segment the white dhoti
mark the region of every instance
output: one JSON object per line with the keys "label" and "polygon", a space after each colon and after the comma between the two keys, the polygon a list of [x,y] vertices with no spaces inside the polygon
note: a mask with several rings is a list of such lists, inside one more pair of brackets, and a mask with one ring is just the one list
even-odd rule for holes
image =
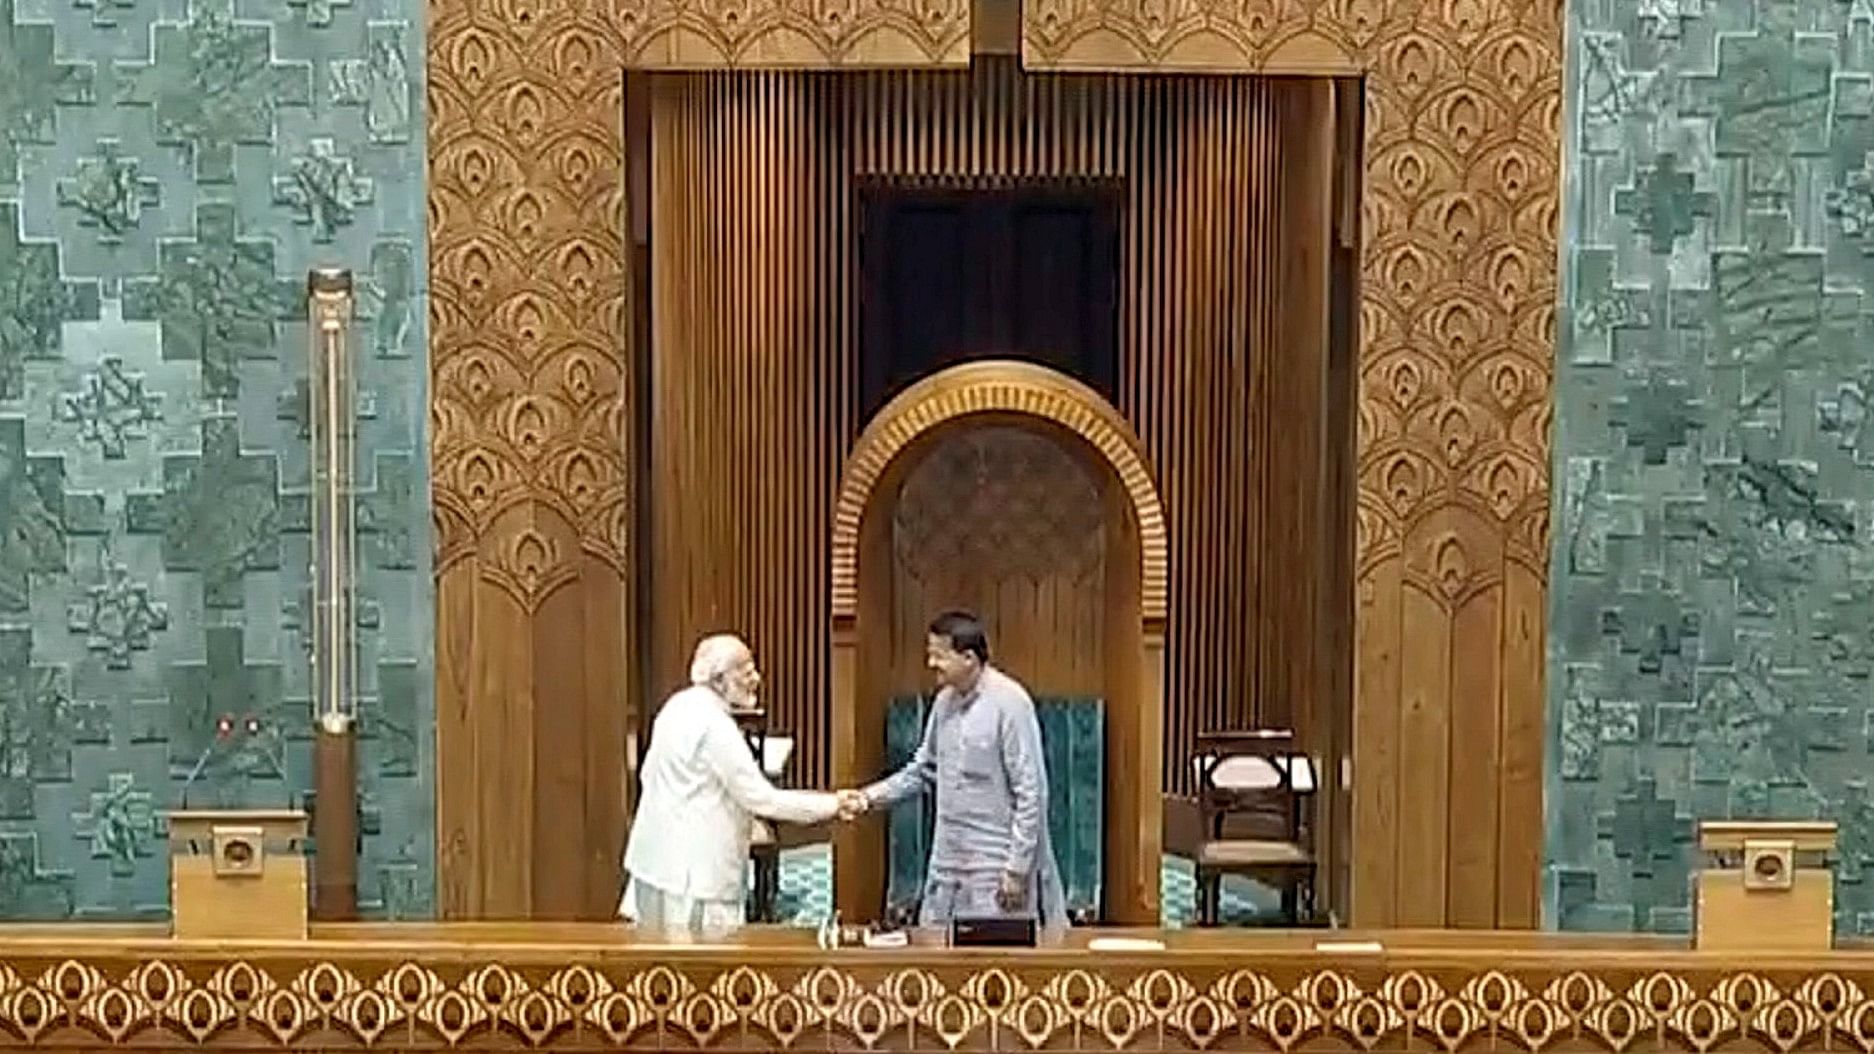
{"label": "white dhoti", "polygon": [[722,940],[746,923],[745,902],[711,900],[671,894],[650,885],[637,882],[635,878],[628,881],[618,909],[619,916],[647,932],[655,933],[672,942]]}

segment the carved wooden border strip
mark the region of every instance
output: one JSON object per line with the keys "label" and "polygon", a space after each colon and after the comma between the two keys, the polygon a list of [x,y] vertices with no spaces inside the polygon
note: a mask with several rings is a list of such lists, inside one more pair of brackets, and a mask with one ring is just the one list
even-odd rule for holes
{"label": "carved wooden border strip", "polygon": [[1044,962],[842,965],[801,960],[734,965],[727,956],[599,961],[593,949],[564,948],[566,959],[593,958],[592,964],[506,962],[486,948],[439,967],[365,950],[339,958],[100,955],[84,959],[10,961],[0,969],[0,1047],[104,1044],[162,1049],[241,1047],[422,1050],[464,1047],[542,1049],[751,1049],[751,1044],[785,1049],[902,1048],[907,1041],[932,1049],[1188,1049],[1331,1050],[1509,1048],[1532,1052],[1572,1049],[1707,1051],[1729,1045],[1785,1051],[1874,1050],[1874,975],[1862,961],[1831,969],[1637,969],[1590,964],[1483,968],[1410,962],[1359,970],[1309,965],[1252,967],[1172,958],[1102,958],[1098,969]]}
{"label": "carved wooden border strip", "polygon": [[738,68],[821,68],[963,66],[970,62],[971,0],[638,0],[618,4],[617,21],[628,65],[646,70],[688,70]]}

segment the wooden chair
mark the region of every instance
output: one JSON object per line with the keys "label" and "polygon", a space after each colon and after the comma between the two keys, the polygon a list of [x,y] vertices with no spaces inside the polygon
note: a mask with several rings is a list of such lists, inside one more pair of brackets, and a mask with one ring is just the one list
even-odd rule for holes
{"label": "wooden chair", "polygon": [[1252,730],[1203,733],[1197,737],[1194,766],[1197,770],[1201,832],[1195,851],[1198,925],[1219,925],[1222,879],[1227,874],[1241,875],[1279,890],[1284,921],[1291,926],[1312,920],[1315,908],[1316,859],[1306,805],[1316,786],[1312,760],[1296,747],[1294,733],[1284,730]]}

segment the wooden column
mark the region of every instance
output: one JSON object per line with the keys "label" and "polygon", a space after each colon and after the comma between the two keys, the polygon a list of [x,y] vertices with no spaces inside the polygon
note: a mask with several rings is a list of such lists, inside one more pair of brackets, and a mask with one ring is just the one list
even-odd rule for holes
{"label": "wooden column", "polygon": [[580,0],[553,0],[520,8],[451,0],[431,5],[428,50],[432,479],[437,538],[437,853],[439,910],[447,918],[610,918],[620,894],[625,728],[638,683],[634,593],[636,372],[630,365],[632,261],[625,224],[624,46],[612,5]]}

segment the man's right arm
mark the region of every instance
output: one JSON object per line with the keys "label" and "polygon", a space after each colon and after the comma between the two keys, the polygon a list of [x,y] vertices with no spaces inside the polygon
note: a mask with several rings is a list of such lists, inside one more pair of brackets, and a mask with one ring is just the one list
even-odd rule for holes
{"label": "man's right arm", "polygon": [[894,774],[863,789],[860,793],[864,796],[867,808],[887,807],[934,789],[936,781],[936,759],[934,743],[934,730],[939,709],[945,704],[940,697],[933,705],[918,746],[911,760]]}
{"label": "man's right arm", "polygon": [[703,747],[711,767],[738,805],[747,812],[766,819],[799,824],[819,823],[831,819],[839,808],[836,796],[827,792],[777,788],[767,778],[756,763],[748,745],[729,720],[709,724],[704,734]]}

